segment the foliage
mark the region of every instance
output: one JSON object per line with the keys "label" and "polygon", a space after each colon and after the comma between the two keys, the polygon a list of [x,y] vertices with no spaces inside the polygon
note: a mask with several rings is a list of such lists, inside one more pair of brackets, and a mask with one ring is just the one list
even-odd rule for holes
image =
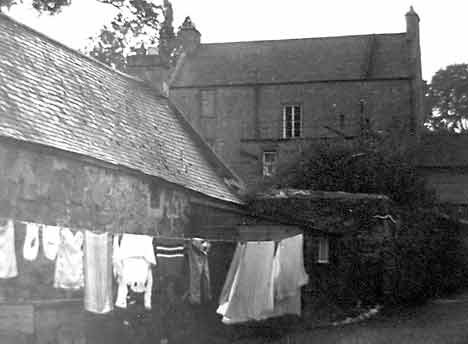
{"label": "foliage", "polygon": [[[310,288],[327,300],[333,300],[344,308],[358,304],[392,303],[403,304],[422,301],[430,297],[459,289],[468,282],[468,275],[464,268],[468,262],[466,251],[458,225],[454,222],[445,225],[437,216],[438,212],[433,193],[427,189],[413,162],[414,152],[398,148],[392,143],[373,138],[357,145],[328,146],[322,145],[311,149],[293,162],[279,168],[277,177],[263,184],[261,191],[265,192],[270,188],[290,188],[357,193],[383,194],[389,196],[393,202],[384,207],[373,199],[357,201],[350,196],[345,202],[326,199],[306,201],[302,198],[292,199],[251,199],[250,206],[254,214],[271,216],[292,214],[300,224],[304,214],[313,217],[313,228],[335,231],[341,227],[341,234],[337,236],[331,250],[333,255],[332,264],[325,269],[315,263],[315,254],[304,257],[314,284]],[[373,215],[388,212],[398,221],[395,225],[389,221],[377,222]],[[390,228],[382,231],[382,223]]]}
{"label": "foliage", "polygon": [[[164,0],[163,5],[157,5],[151,0],[95,0],[102,3],[110,5],[118,9],[118,13],[108,25],[104,25],[96,36],[90,37],[88,45],[84,49],[85,53],[114,68],[125,71],[126,67],[126,56],[131,53],[145,53],[148,47],[155,47],[159,44],[159,51],[169,62],[173,62],[172,54],[175,49],[175,37],[173,25],[173,12],[172,5],[169,0]],[[39,12],[54,15],[60,13],[62,9],[71,4],[73,0],[32,0],[33,7]],[[7,7],[23,3],[23,0],[0,0],[0,7]],[[161,24],[160,20],[161,16],[165,18]]]}
{"label": "foliage", "polygon": [[265,188],[286,188],[284,187],[328,191],[341,191],[355,193],[365,193],[382,194],[388,196],[398,204],[415,206],[420,205],[431,204],[433,200],[433,194],[426,189],[424,181],[419,175],[413,161],[415,156],[411,151],[400,149],[390,142],[382,140],[371,140],[358,146],[348,145],[331,147],[326,145],[318,145],[305,152],[296,159],[278,168],[278,175],[261,186]]}
{"label": "foliage", "polygon": [[427,104],[430,116],[427,120],[426,126],[432,130],[442,130],[457,133],[466,132],[468,129],[468,64],[454,64],[440,70],[434,75],[426,93]]}

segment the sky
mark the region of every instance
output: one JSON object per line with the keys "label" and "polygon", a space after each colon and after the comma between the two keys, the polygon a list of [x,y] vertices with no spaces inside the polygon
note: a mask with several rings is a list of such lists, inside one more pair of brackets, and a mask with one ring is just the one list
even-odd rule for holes
{"label": "sky", "polygon": [[[286,1],[268,0],[172,0],[174,12],[174,27],[178,27],[186,16],[190,16],[202,36],[202,43],[254,40],[262,40],[381,33],[404,32],[406,28],[404,15],[412,4],[420,19],[423,78],[429,81],[437,70],[454,63],[468,63],[468,47],[466,36],[468,29],[468,21],[466,17],[468,10],[468,0],[447,0],[443,1],[429,0],[318,0],[290,0]],[[15,6],[8,14],[17,20],[75,49],[84,48],[89,37],[97,33],[102,26],[113,18],[115,11],[111,6],[102,4],[95,0],[73,0],[72,5],[57,16],[39,15],[29,6]]]}

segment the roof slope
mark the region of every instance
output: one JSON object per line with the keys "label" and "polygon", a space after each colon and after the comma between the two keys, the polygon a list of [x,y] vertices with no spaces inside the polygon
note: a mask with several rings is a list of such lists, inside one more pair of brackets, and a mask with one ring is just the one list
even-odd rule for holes
{"label": "roof slope", "polygon": [[405,78],[409,76],[408,63],[408,50],[405,33],[366,35],[263,41],[202,44],[193,56],[187,57],[174,79],[172,87],[266,83],[298,82],[384,78]]}
{"label": "roof slope", "polygon": [[[223,177],[235,179],[216,159],[214,154],[165,98],[159,96],[141,81],[117,72],[46,37],[4,15],[0,16],[0,135],[16,139],[45,145],[95,158],[112,164],[125,166],[222,200],[241,203],[237,195],[229,189]],[[219,170],[225,171],[221,176]]]}

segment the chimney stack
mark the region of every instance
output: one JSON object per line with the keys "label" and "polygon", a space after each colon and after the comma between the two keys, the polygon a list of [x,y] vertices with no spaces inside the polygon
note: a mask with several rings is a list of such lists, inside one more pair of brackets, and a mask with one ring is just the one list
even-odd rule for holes
{"label": "chimney stack", "polygon": [[179,28],[178,34],[178,38],[182,46],[184,52],[189,55],[192,54],[196,51],[200,44],[201,39],[201,35],[191,20],[190,17],[186,17],[183,23]]}
{"label": "chimney stack", "polygon": [[420,43],[420,38],[419,25],[420,19],[418,15],[411,6],[409,11],[405,14],[407,30],[406,34],[406,38],[408,49],[408,58],[411,80],[411,95],[412,113],[410,125],[410,128],[417,138],[419,138],[424,119],[423,107],[424,97],[424,84],[422,78],[421,56]]}
{"label": "chimney stack", "polygon": [[406,16],[406,23],[407,33],[408,39],[417,39],[419,42],[419,25],[420,19],[418,15],[414,10],[413,6],[410,6],[410,10],[406,13],[405,18]]}
{"label": "chimney stack", "polygon": [[167,62],[158,54],[157,49],[149,48],[146,54],[131,55],[127,57],[127,72],[132,75],[134,75],[147,82],[157,90],[158,90],[160,94],[167,97],[168,95],[168,82],[170,75],[170,67]]}

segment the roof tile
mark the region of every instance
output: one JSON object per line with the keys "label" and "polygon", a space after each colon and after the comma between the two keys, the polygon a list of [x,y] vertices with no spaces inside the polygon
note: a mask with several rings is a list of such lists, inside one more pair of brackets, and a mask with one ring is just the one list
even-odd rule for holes
{"label": "roof tile", "polygon": [[[191,129],[167,98],[161,97],[141,81],[114,71],[93,60],[82,55],[12,20],[4,15],[0,15],[0,135],[26,141],[45,145],[91,157],[117,165],[122,165],[161,178],[215,198],[241,204],[240,199],[225,183],[213,163],[213,153]],[[185,159],[191,163],[187,174],[182,167],[181,151]]]}

